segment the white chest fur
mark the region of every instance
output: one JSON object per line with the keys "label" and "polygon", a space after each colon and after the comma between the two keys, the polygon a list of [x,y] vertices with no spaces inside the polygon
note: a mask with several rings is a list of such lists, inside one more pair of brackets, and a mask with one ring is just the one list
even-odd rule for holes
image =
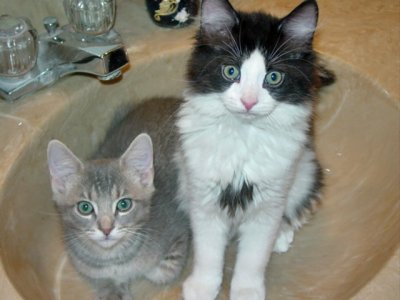
{"label": "white chest fur", "polygon": [[243,180],[261,186],[283,184],[306,141],[307,137],[309,106],[295,106],[283,103],[278,105],[274,111],[273,116],[251,117],[235,115],[227,111],[220,102],[216,100],[218,94],[205,96],[191,96],[190,101],[186,102],[180,111],[179,120],[177,124],[181,135],[185,166],[190,174],[190,185],[217,186],[224,188],[229,184],[241,184]]}

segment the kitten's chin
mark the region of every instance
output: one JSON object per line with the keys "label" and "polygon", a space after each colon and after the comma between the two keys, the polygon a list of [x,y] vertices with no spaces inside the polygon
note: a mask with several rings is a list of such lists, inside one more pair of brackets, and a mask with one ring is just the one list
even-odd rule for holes
{"label": "kitten's chin", "polygon": [[116,245],[119,240],[120,239],[118,239],[114,237],[106,236],[108,237],[102,236],[100,239],[99,237],[92,239],[93,242],[102,248],[109,249]]}
{"label": "kitten's chin", "polygon": [[116,245],[118,241],[117,239],[113,239],[105,238],[105,239],[98,241],[95,242],[100,246],[100,247],[108,249],[111,248]]}

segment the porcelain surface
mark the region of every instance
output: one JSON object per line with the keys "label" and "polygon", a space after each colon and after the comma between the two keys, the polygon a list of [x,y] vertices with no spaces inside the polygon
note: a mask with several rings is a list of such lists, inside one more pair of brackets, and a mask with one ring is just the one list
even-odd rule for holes
{"label": "porcelain surface", "polygon": [[[399,203],[400,195],[400,60],[398,48],[400,44],[400,2],[388,0],[375,1],[369,0],[333,1],[319,0],[320,16],[315,46],[328,66],[336,72],[338,80],[334,85],[322,91],[316,120],[317,150],[324,167],[327,183],[322,207],[313,220],[298,233],[292,249],[286,254],[274,255],[266,274],[271,299],[351,299],[355,300],[400,299]],[[100,143],[116,109],[125,103],[139,102],[155,96],[180,96],[184,85],[184,69],[197,23],[182,29],[163,29],[153,24],[147,14],[143,0],[119,0],[116,27],[127,45],[131,66],[120,80],[111,84],[100,83],[97,79],[78,75],[65,78],[51,87],[12,103],[0,101],[0,299],[90,299],[90,290],[70,266],[62,245],[58,217],[52,204],[45,155],[46,144],[52,137],[62,140],[81,157],[87,157]],[[48,15],[56,15],[62,25],[66,21],[61,1],[47,0],[30,1],[26,0],[5,1],[0,0],[0,12],[18,16],[24,15],[31,18],[35,27],[41,28],[41,19]],[[243,1],[235,0],[234,6],[246,11],[261,10],[283,16],[300,2],[291,0],[253,0]],[[180,281],[171,287],[155,287],[144,281],[133,286],[137,299],[180,299]],[[226,275],[220,299],[227,299],[228,282],[233,265],[234,245],[227,254]],[[182,277],[188,275],[190,264]]]}

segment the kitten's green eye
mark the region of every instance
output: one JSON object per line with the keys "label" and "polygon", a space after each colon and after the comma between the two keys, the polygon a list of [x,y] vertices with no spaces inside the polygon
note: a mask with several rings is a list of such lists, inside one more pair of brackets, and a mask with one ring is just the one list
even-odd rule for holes
{"label": "kitten's green eye", "polygon": [[229,81],[236,81],[240,79],[240,70],[235,66],[232,65],[222,66],[222,74],[225,79]]}
{"label": "kitten's green eye", "polygon": [[87,216],[91,214],[94,210],[93,206],[90,202],[86,201],[81,201],[77,203],[77,209],[80,214],[84,216]]}
{"label": "kitten's green eye", "polygon": [[120,200],[117,203],[116,209],[120,212],[125,212],[129,210],[132,206],[132,200],[128,198],[124,198]]}
{"label": "kitten's green eye", "polygon": [[276,71],[271,71],[266,75],[265,79],[265,83],[270,86],[275,87],[279,86],[282,83],[284,78],[284,74],[280,72]]}

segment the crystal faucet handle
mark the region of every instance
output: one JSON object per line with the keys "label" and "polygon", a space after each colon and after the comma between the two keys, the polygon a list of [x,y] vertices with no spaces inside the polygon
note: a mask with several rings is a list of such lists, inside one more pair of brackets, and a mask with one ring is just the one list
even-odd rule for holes
{"label": "crystal faucet handle", "polygon": [[17,76],[25,74],[35,66],[37,55],[37,33],[30,23],[30,21],[24,18],[17,18],[6,15],[0,15],[0,76]]}
{"label": "crystal faucet handle", "polygon": [[65,12],[70,23],[75,31],[84,34],[98,35],[106,33],[113,27],[115,19],[116,7],[115,0],[64,0],[63,3]]}
{"label": "crystal faucet handle", "polygon": [[43,19],[43,24],[48,34],[52,34],[56,33],[57,29],[59,28],[59,24],[57,18],[52,16],[48,16]]}

